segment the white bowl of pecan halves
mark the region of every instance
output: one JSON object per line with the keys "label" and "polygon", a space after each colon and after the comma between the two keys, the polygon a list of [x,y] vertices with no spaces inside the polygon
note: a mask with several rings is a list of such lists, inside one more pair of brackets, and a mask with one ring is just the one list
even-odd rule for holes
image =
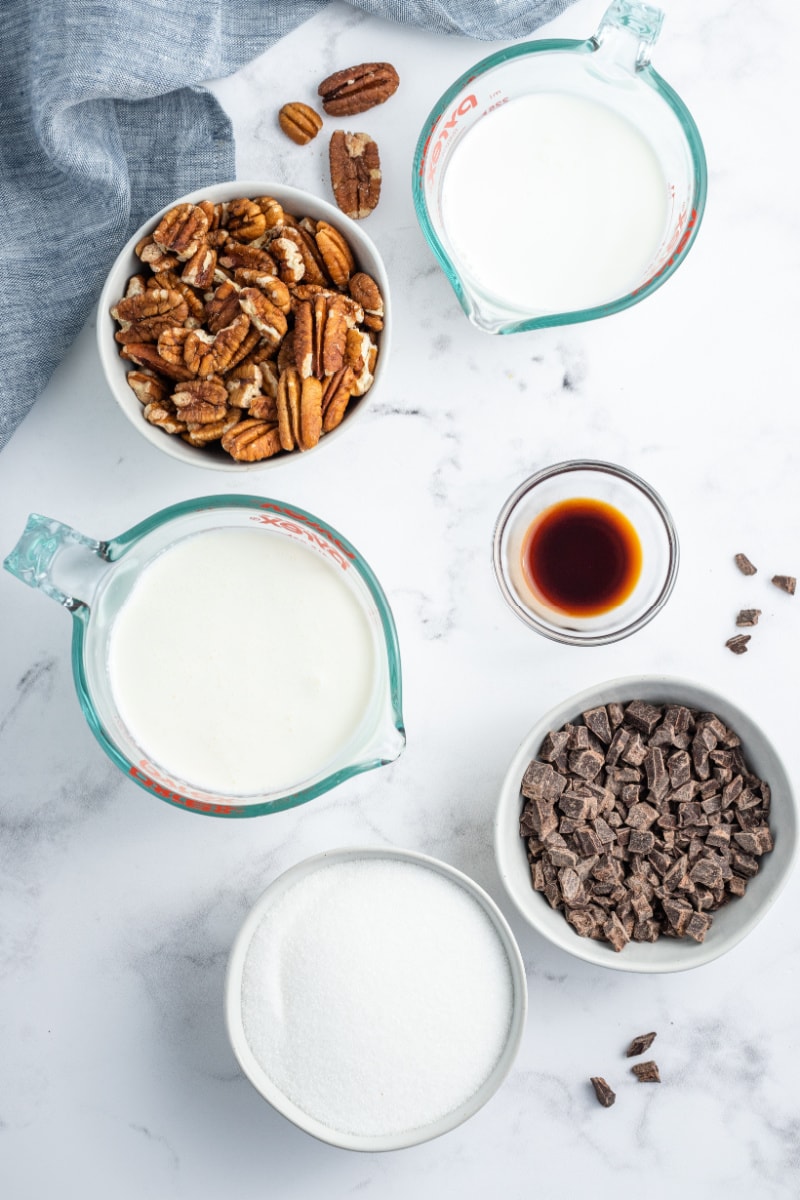
{"label": "white bowl of pecan halves", "polygon": [[249,470],[291,461],[293,456],[333,442],[364,409],[385,370],[389,343],[389,292],[385,269],[373,243],[356,224],[332,205],[299,189],[259,182],[236,181],[200,189],[171,203],[136,232],[115,261],[99,301],[98,338],[101,361],[114,397],[134,425],[154,446],[187,463],[219,470]]}

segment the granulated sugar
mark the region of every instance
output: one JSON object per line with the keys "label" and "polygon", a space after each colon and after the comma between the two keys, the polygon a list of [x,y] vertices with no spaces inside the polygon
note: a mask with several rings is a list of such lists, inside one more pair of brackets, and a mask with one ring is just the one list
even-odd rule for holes
{"label": "granulated sugar", "polygon": [[507,954],[487,914],[463,887],[422,863],[369,858],[328,863],[294,884],[265,914],[250,943],[243,970],[242,1017],[245,1036],[255,1057],[275,1085],[304,1112],[333,1130],[363,1136],[393,1135],[418,1128],[452,1112],[477,1091],[491,1073],[507,1041],[512,1011],[512,980]]}

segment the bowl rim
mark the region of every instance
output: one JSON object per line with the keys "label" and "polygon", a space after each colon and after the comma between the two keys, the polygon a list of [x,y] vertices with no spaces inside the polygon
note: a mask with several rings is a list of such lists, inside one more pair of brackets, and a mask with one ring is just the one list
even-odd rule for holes
{"label": "bowl rim", "polygon": [[[190,446],[178,437],[168,435],[141,419],[141,405],[125,381],[118,378],[120,359],[118,344],[113,340],[114,326],[108,311],[122,293],[128,273],[122,265],[131,258],[136,245],[175,205],[207,199],[220,202],[241,196],[272,195],[285,207],[308,204],[319,213],[314,219],[324,219],[343,232],[355,254],[359,268],[374,276],[381,292],[385,313],[372,385],[338,427],[322,437],[316,446],[301,453],[304,458],[328,444],[334,444],[371,403],[376,388],[384,378],[391,347],[392,305],[389,280],[381,254],[369,234],[331,202],[308,191],[274,181],[232,180],[197,188],[170,201],[140,225],[119,251],[109,269],[96,306],[96,340],[104,379],[118,406],[129,421],[148,442],[174,460],[205,469],[236,473],[282,467],[296,459],[294,454],[281,454],[253,463],[242,463],[205,453],[204,448]],[[360,260],[365,254],[371,261],[364,266]]]}
{"label": "bowl rim", "polygon": [[[661,974],[693,969],[718,958],[742,941],[768,912],[788,882],[798,857],[798,802],[783,760],[761,726],[733,701],[714,689],[687,677],[656,674],[615,677],[581,690],[551,707],[531,727],[514,753],[501,784],[494,820],[495,860],[504,890],[528,926],[560,950],[596,966],[638,974]],[[753,757],[753,744],[757,742],[755,758],[770,758],[773,768],[770,783],[773,805],[778,796],[785,827],[781,833],[781,856],[772,870],[768,889],[754,901],[752,893],[741,898],[724,907],[740,917],[733,928],[700,944],[686,939],[660,939],[655,943],[629,943],[618,954],[606,943],[579,936],[531,885],[525,844],[518,831],[520,807],[520,780],[548,729],[556,729],[593,705],[636,698],[666,702],[685,703],[701,710],[715,712],[741,736],[749,762]],[[690,700],[693,691],[698,701]]]}
{"label": "bowl rim", "polygon": [[[233,942],[228,961],[224,991],[225,1022],[230,1044],[242,1072],[260,1096],[289,1121],[318,1140],[340,1148],[368,1153],[402,1149],[432,1140],[456,1128],[483,1107],[501,1086],[514,1063],[526,1024],[528,1001],[525,967],[514,934],[496,902],[475,880],[450,864],[420,852],[398,848],[354,845],[332,848],[304,859],[290,867],[274,879],[253,903]],[[266,911],[287,889],[326,865],[365,859],[383,859],[406,862],[432,870],[462,887],[481,908],[490,921],[506,953],[512,983],[512,1012],[505,1046],[492,1071],[475,1093],[450,1113],[427,1125],[394,1135],[358,1135],[335,1130],[305,1113],[274,1084],[255,1058],[246,1041],[241,1018],[241,989],[244,964],[251,940]]]}

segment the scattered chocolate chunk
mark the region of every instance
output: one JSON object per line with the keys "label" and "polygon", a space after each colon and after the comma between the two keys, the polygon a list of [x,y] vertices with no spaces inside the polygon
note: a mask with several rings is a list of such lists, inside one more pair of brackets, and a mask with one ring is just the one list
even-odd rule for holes
{"label": "scattered chocolate chunk", "polygon": [[771,581],[775,586],[793,596],[796,590],[796,577],[785,575],[774,575]]}
{"label": "scattered chocolate chunk", "polygon": [[651,1032],[641,1035],[639,1035],[632,1040],[626,1051],[626,1057],[632,1057],[640,1055],[650,1048],[657,1035],[656,1032]]}
{"label": "scattered chocolate chunk", "polygon": [[735,555],[734,560],[737,566],[742,573],[747,576],[751,576],[757,573],[757,569],[744,554],[739,553]]}
{"label": "scattered chocolate chunk", "polygon": [[737,615],[735,624],[739,627],[749,627],[756,626],[763,610],[757,609],[741,609]]}
{"label": "scattered chocolate chunk", "polygon": [[629,941],[652,942],[663,936],[703,941],[712,925],[712,913],[745,893],[747,882],[758,872],[761,858],[775,846],[769,824],[770,788],[749,769],[738,735],[716,715],[677,704],[656,705],[634,699],[628,703],[597,706],[544,737],[538,757],[529,763],[520,784],[522,804],[519,831],[526,844],[532,885],[580,936],[607,942],[615,952],[622,952]]}
{"label": "scattered chocolate chunk", "polygon": [[639,1063],[632,1066],[631,1071],[636,1076],[638,1081],[644,1083],[661,1083],[660,1076],[657,1064],[653,1061],[648,1061],[643,1063]]}
{"label": "scattered chocolate chunk", "polygon": [[737,635],[728,639],[725,644],[734,654],[739,655],[746,653],[748,648],[748,644],[751,639],[751,635]]}
{"label": "scattered chocolate chunk", "polygon": [[606,1108],[611,1107],[614,1103],[616,1098],[616,1094],[602,1077],[591,1077],[590,1080],[599,1103]]}

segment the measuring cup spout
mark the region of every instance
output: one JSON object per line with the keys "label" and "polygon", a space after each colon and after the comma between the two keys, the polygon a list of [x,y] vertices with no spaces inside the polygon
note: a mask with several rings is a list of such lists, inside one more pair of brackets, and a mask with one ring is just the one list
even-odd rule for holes
{"label": "measuring cup spout", "polygon": [[660,8],[633,0],[613,0],[591,41],[597,53],[592,64],[595,71],[605,68],[609,78],[623,74],[633,74],[649,64],[652,48],[659,36],[665,15]]}
{"label": "measuring cup spout", "polygon": [[[105,544],[87,537],[71,527],[56,520],[37,514],[31,514],[17,544],[3,562],[3,567],[27,585],[41,590],[49,597],[73,612],[85,605],[87,601],[74,597],[66,582],[67,578],[76,581],[76,568],[85,567],[87,556],[91,556],[89,561],[96,566],[99,559],[104,557]],[[89,585],[89,577],[85,575],[85,583]]]}

